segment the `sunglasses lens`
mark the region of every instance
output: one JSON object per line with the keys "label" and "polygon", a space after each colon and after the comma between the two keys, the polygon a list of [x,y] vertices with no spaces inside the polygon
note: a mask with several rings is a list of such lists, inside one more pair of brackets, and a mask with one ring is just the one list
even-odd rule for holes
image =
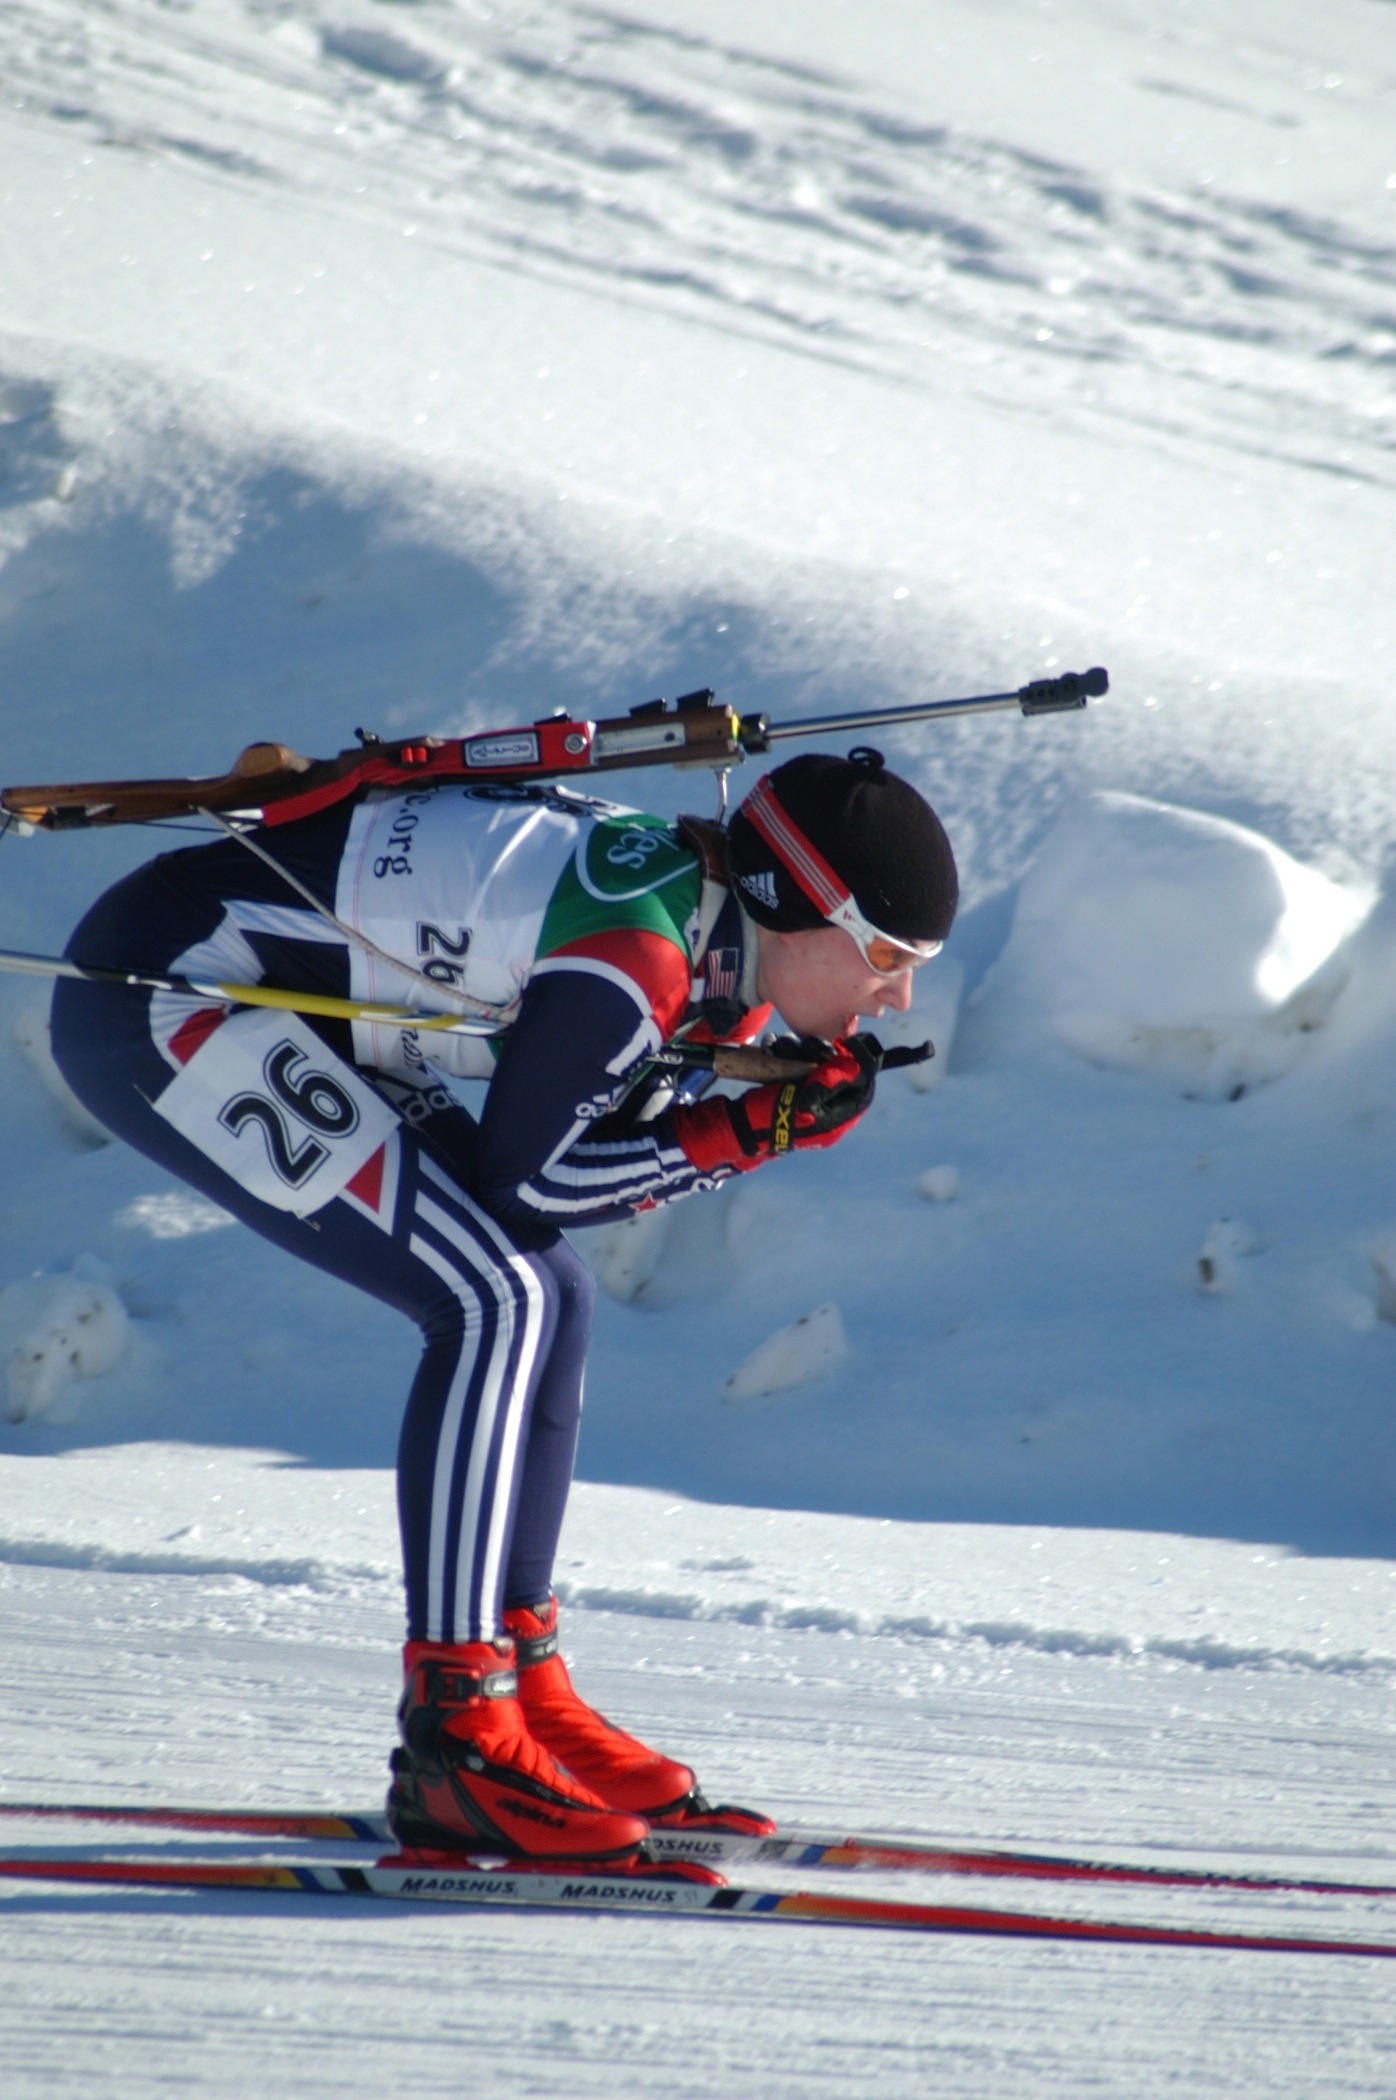
{"label": "sunglasses lens", "polygon": [[896,975],[929,959],[939,948],[939,942],[915,949],[903,946],[880,934],[868,939],[863,951],[870,968],[879,975]]}

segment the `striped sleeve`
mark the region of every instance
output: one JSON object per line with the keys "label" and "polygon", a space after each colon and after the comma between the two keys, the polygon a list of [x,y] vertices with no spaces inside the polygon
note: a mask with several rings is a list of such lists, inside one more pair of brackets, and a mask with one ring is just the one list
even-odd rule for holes
{"label": "striped sleeve", "polygon": [[597,970],[597,958],[578,957],[571,968],[558,956],[531,980],[492,1082],[480,1127],[473,1177],[475,1196],[491,1214],[515,1229],[541,1233],[614,1219],[715,1184],[715,1176],[698,1172],[675,1142],[667,1116],[625,1130],[614,1112],[637,1068],[664,1040],[651,995],[614,964]]}

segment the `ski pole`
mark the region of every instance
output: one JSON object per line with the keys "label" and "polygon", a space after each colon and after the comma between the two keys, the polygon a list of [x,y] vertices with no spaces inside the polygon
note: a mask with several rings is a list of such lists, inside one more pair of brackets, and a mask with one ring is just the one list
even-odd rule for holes
{"label": "ski pole", "polygon": [[[488,1035],[501,1033],[500,1025],[462,1020],[459,1016],[423,1013],[401,1006],[273,987],[135,971],[18,951],[0,950],[0,971],[162,991],[228,1004],[271,1009],[325,1018],[366,1021],[443,1034]],[[776,1054],[759,1046],[692,1043],[679,1040],[656,1051],[648,1062],[670,1069],[712,1070],[716,1076],[751,1082],[805,1077],[814,1067],[815,1059]],[[934,1054],[930,1043],[915,1047],[895,1046],[884,1054],[883,1069],[920,1062]]]}
{"label": "ski pole", "polygon": [[140,972],[9,950],[0,950],[0,971],[150,989],[252,1007],[264,1007],[329,1018],[396,1023],[443,1033],[498,1034],[500,1022],[472,1022],[455,1015],[422,1014],[402,1006],[236,982]]}

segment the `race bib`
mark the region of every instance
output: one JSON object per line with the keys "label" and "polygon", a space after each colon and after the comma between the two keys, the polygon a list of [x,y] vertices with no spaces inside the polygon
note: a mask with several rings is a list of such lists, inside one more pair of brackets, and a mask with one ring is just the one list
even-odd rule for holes
{"label": "race bib", "polygon": [[319,1210],[340,1192],[390,1136],[399,1121],[387,1103],[295,1014],[255,1009],[238,1012],[218,1026],[153,1105],[168,1122],[250,1194],[274,1208],[304,1217]]}

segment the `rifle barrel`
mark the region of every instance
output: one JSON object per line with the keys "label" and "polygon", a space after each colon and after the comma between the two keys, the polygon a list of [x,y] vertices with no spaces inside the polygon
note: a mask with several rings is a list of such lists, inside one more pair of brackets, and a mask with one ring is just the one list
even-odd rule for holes
{"label": "rifle barrel", "polygon": [[1020,706],[1018,692],[912,704],[881,709],[854,710],[830,715],[806,717],[766,725],[764,735],[768,741],[840,731],[869,729],[968,714],[1003,710]]}
{"label": "rifle barrel", "polygon": [[764,714],[741,718],[737,738],[747,752],[761,752],[780,739],[851,730],[857,731],[1017,708],[1025,716],[1081,709],[1108,690],[1108,674],[1098,666],[1083,673],[1070,672],[1029,682],[1015,691],[917,703],[880,709],[862,709],[773,723]]}

